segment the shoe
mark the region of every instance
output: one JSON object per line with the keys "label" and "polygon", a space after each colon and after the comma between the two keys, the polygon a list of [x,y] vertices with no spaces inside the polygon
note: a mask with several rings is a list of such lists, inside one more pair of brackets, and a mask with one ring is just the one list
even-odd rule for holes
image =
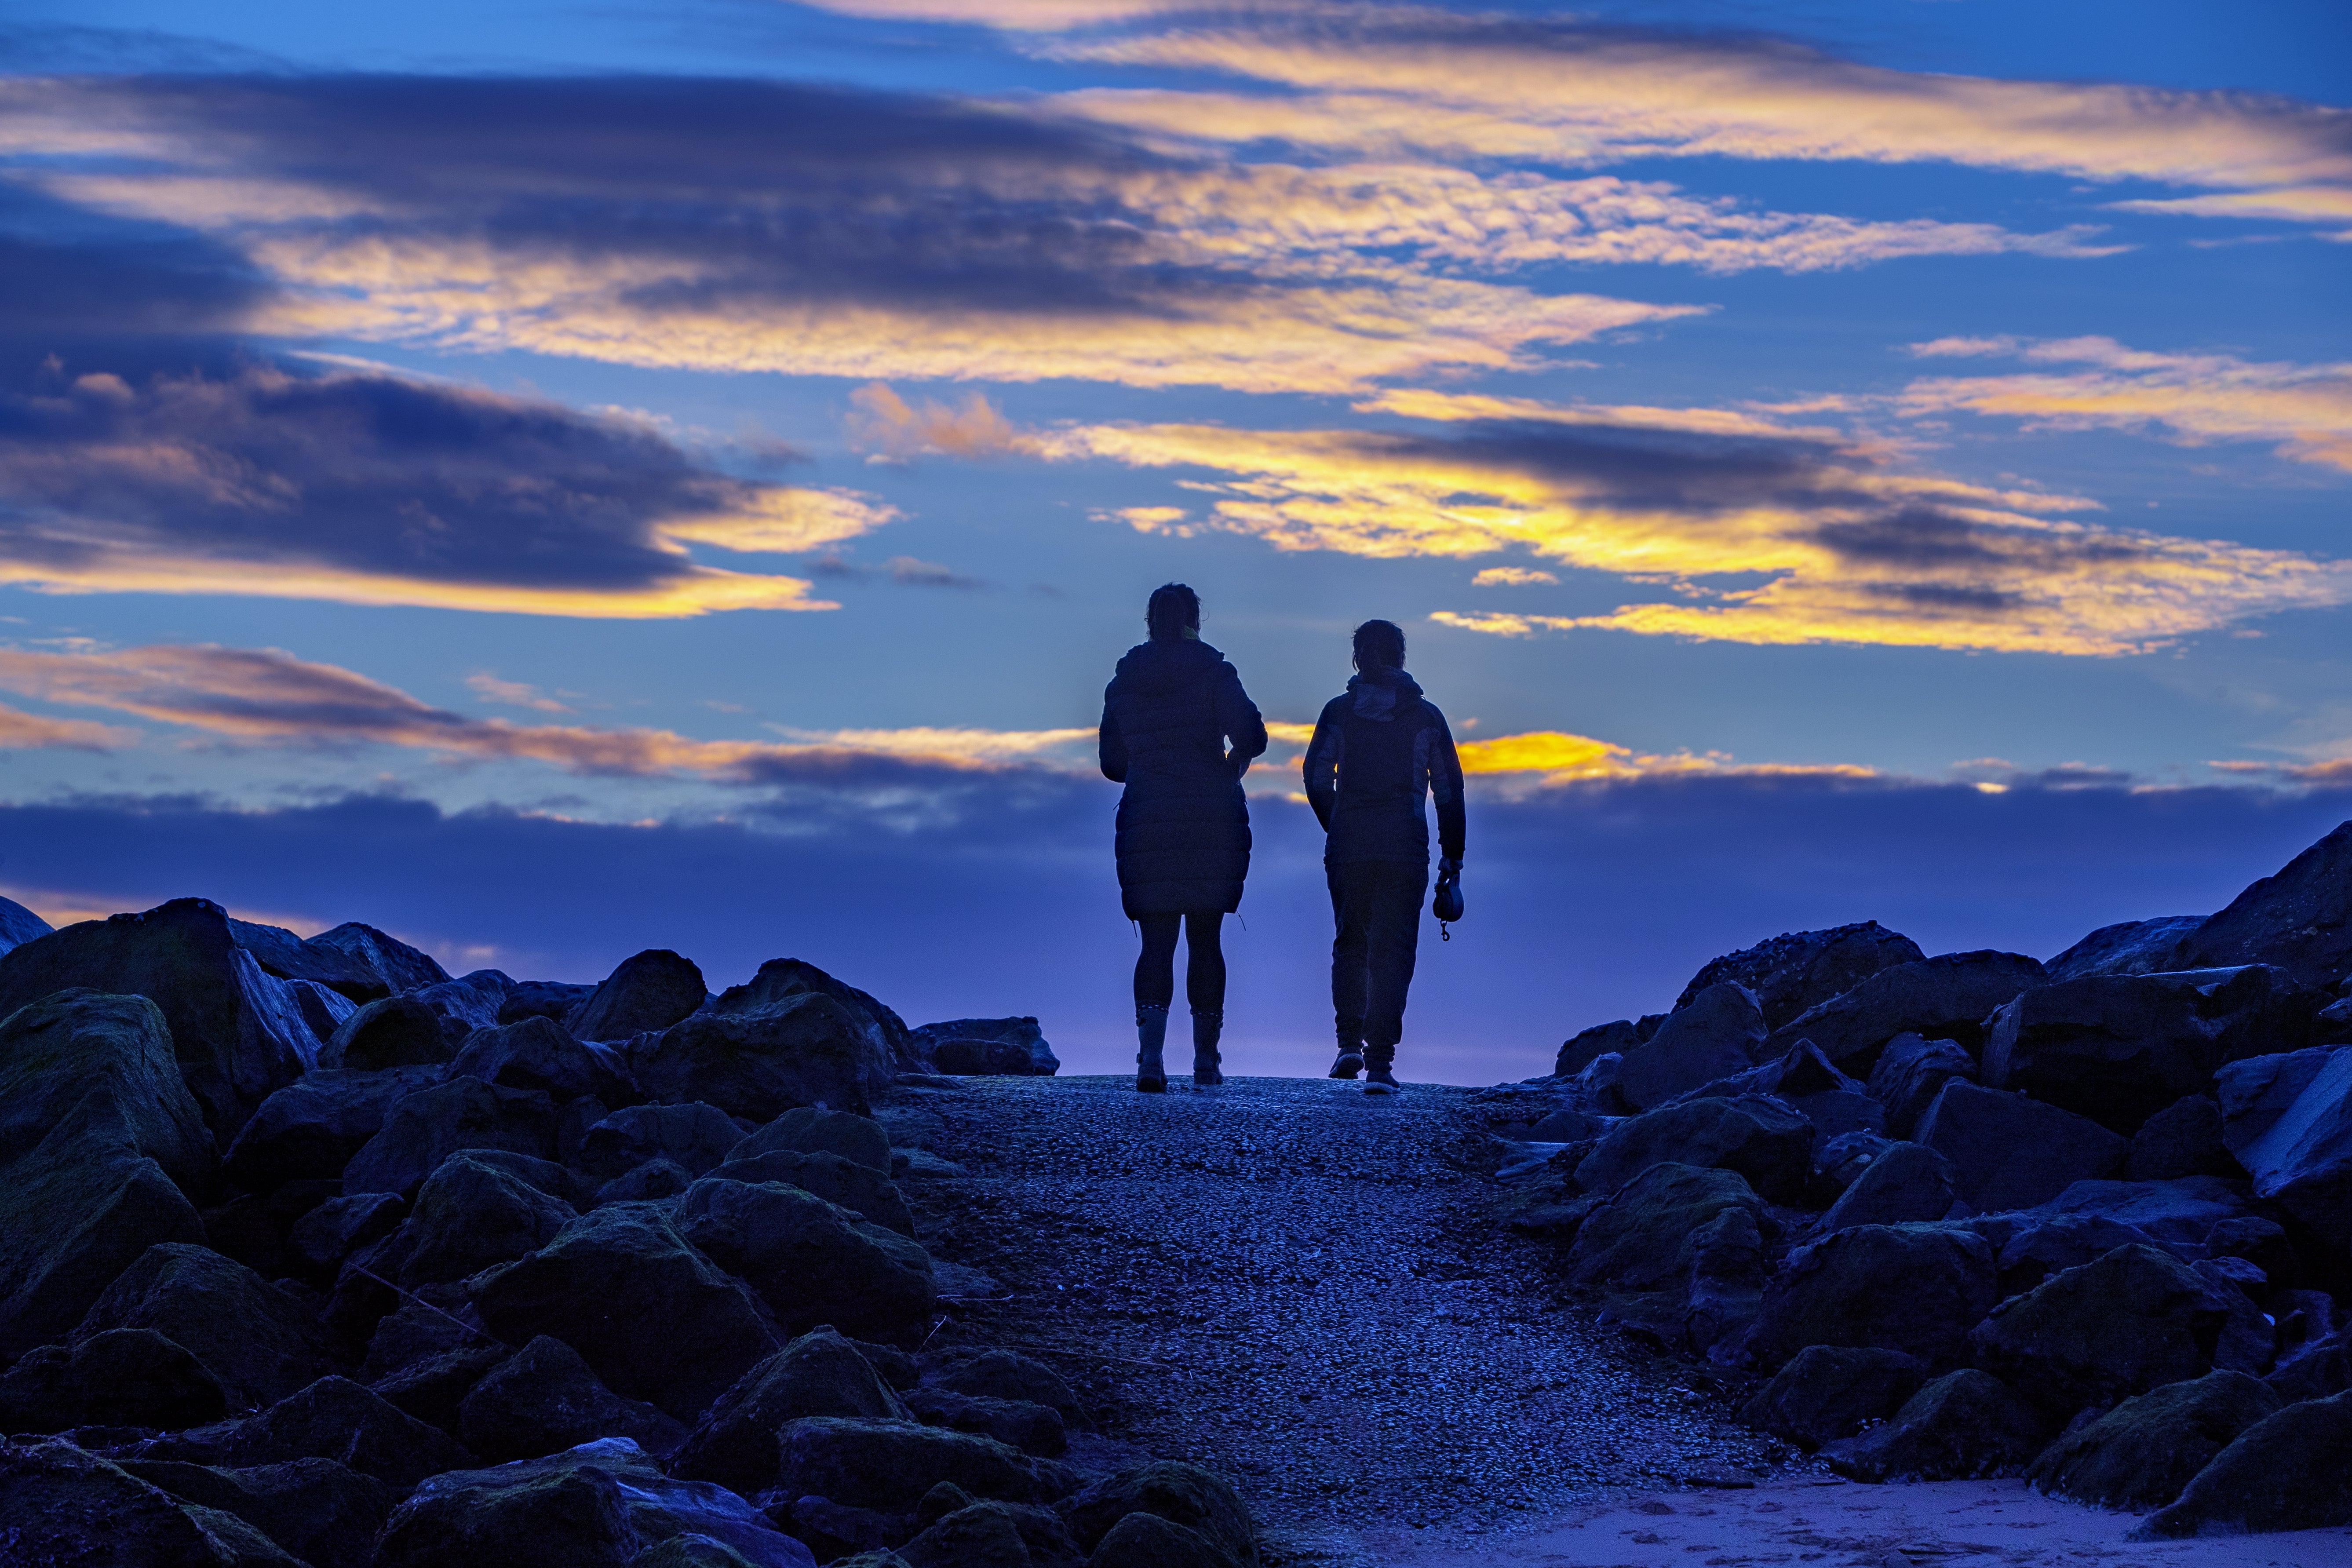
{"label": "shoe", "polygon": [[1364,1059],[1356,1048],[1342,1047],[1327,1076],[1332,1079],[1354,1080],[1363,1068]]}
{"label": "shoe", "polygon": [[1391,1095],[1400,1093],[1402,1087],[1393,1076],[1391,1069],[1386,1064],[1370,1068],[1366,1074],[1365,1093],[1372,1095]]}
{"label": "shoe", "polygon": [[1222,1028],[1223,1011],[1194,1010],[1192,1015],[1193,1039],[1192,1079],[1195,1089],[1218,1086],[1223,1083],[1219,1049]]}
{"label": "shoe", "polygon": [[1165,1093],[1167,1085],[1164,1060],[1164,1040],[1170,1009],[1166,1005],[1137,1004],[1137,1020],[1139,1044],[1136,1088],[1141,1093]]}

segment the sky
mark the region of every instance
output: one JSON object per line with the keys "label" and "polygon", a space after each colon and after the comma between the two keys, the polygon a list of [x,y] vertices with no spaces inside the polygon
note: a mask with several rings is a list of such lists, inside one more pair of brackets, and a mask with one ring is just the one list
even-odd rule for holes
{"label": "sky", "polygon": [[2111,921],[2212,910],[2352,813],[2352,12],[2315,2],[1916,0],[1437,5],[1286,0],[1210,9],[1143,0],[425,0],[397,8],[15,0],[0,22],[0,891],[60,923],[195,893],[305,933],[363,919],[467,969],[590,981],[645,946],[683,951],[719,989],[785,953],[815,962],[920,1021],[1031,1013],[1073,1071],[1118,1071],[1134,1049],[1106,783],[1091,761],[1102,689],[1159,583],[1186,581],[1276,736],[1248,779],[1257,858],[1229,940],[1228,1068],[1312,1073],[1328,1049],[1328,903],[1297,757],[1364,617],[1393,619],[1472,775],[1465,921],[1425,934],[1400,1073],[1469,1084],[1535,1075],[1578,1028],[1663,1008],[1708,957],[1783,931],[1877,918],[1934,952],[1993,947],[2048,956]]}

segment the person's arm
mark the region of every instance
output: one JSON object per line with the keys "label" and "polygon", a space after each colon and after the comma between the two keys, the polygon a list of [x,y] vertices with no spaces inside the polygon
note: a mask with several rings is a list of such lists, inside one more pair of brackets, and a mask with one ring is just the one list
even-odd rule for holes
{"label": "person's arm", "polygon": [[1098,731],[1098,750],[1101,773],[1110,781],[1122,784],[1126,781],[1129,766],[1129,755],[1120,728],[1107,692],[1104,710]]}
{"label": "person's arm", "polygon": [[1460,869],[1465,851],[1465,818],[1463,773],[1457,752],[1443,715],[1431,706],[1433,723],[1428,784],[1435,804],[1442,863],[1441,871]]}
{"label": "person's arm", "polygon": [[1328,834],[1336,800],[1343,728],[1332,721],[1331,710],[1328,707],[1319,717],[1303,762],[1305,792],[1321,826]]}
{"label": "person's arm", "polygon": [[1229,663],[1224,666],[1215,688],[1214,706],[1221,736],[1229,739],[1232,745],[1227,756],[1236,780],[1246,773],[1249,763],[1267,750],[1268,739],[1259,710],[1247,696],[1236,672]]}

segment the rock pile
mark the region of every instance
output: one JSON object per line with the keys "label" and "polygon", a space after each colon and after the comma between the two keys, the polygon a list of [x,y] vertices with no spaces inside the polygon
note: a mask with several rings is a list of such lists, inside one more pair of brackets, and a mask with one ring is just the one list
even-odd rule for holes
{"label": "rock pile", "polygon": [[1015,1352],[940,1334],[942,1289],[898,1174],[921,1163],[864,1112],[937,1070],[1051,1072],[1035,1019],[968,1020],[912,1031],[874,997],[786,959],[715,997],[692,963],[667,951],[636,954],[594,988],[445,973],[428,957],[362,925],[307,941],[189,900],[50,933],[28,911],[0,905],[0,1550],[9,1562],[404,1568],[495,1563],[509,1568],[1237,1568],[1258,1562],[1254,1525],[1230,1485],[1187,1464],[1090,1474],[1064,1458],[1087,1411],[1055,1371]]}
{"label": "rock pile", "polygon": [[2102,929],[2050,962],[1991,951],[1929,956],[1876,922],[1783,935],[1705,965],[1667,1014],[1590,1027],[1562,1045],[1552,1076],[1483,1094],[1507,1224],[1558,1246],[1562,1274],[1637,1335],[1757,1383],[1741,1418],[1866,1481],[2027,1474],[2050,1492],[2153,1512],[2143,1531],[2164,1537],[2352,1523],[2352,822],[2208,919],[2172,917]]}

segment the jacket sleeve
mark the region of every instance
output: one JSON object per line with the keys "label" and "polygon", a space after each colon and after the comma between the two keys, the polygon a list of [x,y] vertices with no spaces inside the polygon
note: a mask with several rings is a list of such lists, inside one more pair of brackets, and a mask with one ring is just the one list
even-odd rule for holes
{"label": "jacket sleeve", "polygon": [[1099,763],[1102,773],[1112,782],[1125,784],[1129,767],[1129,756],[1122,732],[1108,694],[1098,731]]}
{"label": "jacket sleeve", "polygon": [[1229,757],[1236,780],[1246,773],[1249,762],[1267,750],[1268,739],[1259,710],[1245,693],[1236,671],[1228,664],[1224,668],[1214,689],[1215,714],[1222,736],[1231,740]]}
{"label": "jacket sleeve", "polygon": [[1439,842],[1443,858],[1460,863],[1464,857],[1465,821],[1463,774],[1457,751],[1443,715],[1432,707],[1433,742],[1429,762],[1428,785],[1435,803]]}
{"label": "jacket sleeve", "polygon": [[1328,706],[1319,717],[1303,761],[1304,784],[1308,802],[1324,831],[1329,832],[1337,791],[1342,729],[1333,721],[1331,710]]}

